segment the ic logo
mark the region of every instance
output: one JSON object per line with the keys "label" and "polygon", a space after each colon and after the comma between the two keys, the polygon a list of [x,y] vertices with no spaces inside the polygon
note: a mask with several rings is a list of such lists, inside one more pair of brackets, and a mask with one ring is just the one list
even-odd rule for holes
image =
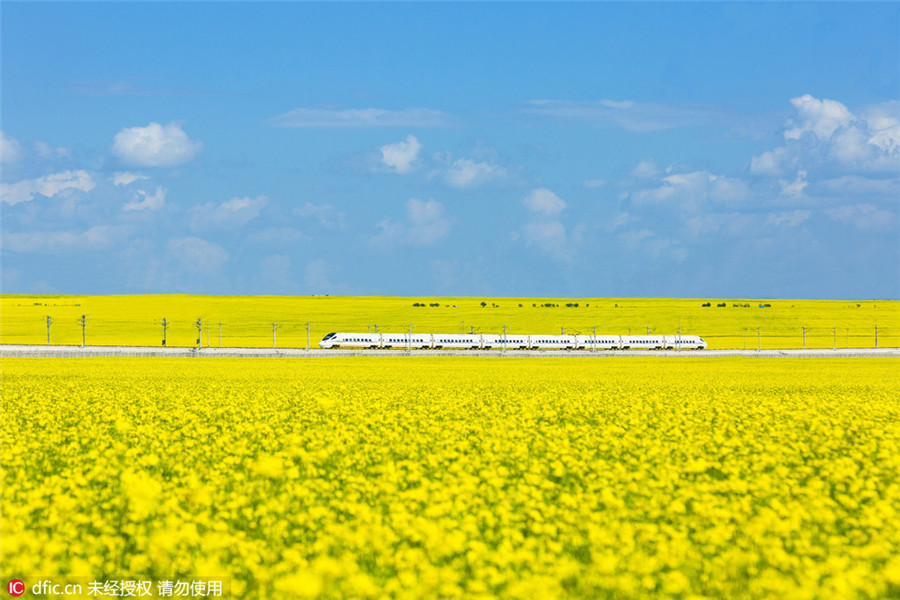
{"label": "ic logo", "polygon": [[21,580],[15,579],[9,582],[7,587],[8,589],[8,593],[13,596],[20,596],[24,593],[25,589],[25,584]]}

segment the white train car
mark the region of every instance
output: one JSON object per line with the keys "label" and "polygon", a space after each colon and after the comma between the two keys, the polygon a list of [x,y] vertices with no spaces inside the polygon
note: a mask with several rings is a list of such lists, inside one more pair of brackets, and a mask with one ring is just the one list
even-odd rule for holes
{"label": "white train car", "polygon": [[378,348],[382,347],[381,334],[359,333],[341,333],[336,332],[327,334],[319,343],[320,348]]}
{"label": "white train car", "polygon": [[698,336],[688,335],[684,336],[672,335],[668,336],[660,335],[640,335],[636,336],[621,336],[620,349],[635,349],[648,350],[671,349],[706,349],[707,343]]}
{"label": "white train car", "polygon": [[589,335],[580,335],[576,336],[576,348],[584,350],[613,350],[621,348],[621,336],[607,335],[602,334],[597,336]]}
{"label": "white train car", "polygon": [[554,350],[652,350],[675,349],[704,349],[708,346],[701,337],[693,335],[640,335],[630,336],[604,335],[524,335],[516,334],[498,335],[494,334],[352,333],[333,332],[327,335],[318,343],[321,348],[406,349],[449,349]]}
{"label": "white train car", "polygon": [[480,347],[478,336],[461,334],[433,334],[433,348],[438,349],[476,349]]}

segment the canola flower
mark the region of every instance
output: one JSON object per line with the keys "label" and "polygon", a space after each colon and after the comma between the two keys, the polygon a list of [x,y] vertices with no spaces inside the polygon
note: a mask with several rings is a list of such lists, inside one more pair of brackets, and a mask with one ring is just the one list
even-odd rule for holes
{"label": "canola flower", "polygon": [[234,598],[504,598],[839,599],[900,597],[900,361],[893,359],[462,359],[184,359],[84,358],[3,360],[0,579],[53,580],[221,578]]}

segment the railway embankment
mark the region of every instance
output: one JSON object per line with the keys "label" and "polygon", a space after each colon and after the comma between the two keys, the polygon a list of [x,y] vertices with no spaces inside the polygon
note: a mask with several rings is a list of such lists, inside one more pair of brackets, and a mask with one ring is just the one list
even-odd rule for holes
{"label": "railway embankment", "polygon": [[274,348],[205,347],[201,348],[179,347],[99,346],[38,345],[22,345],[0,344],[0,358],[27,357],[39,358],[104,357],[201,357],[320,358],[349,357],[554,357],[562,358],[573,357],[611,358],[644,357],[699,358],[738,357],[822,358],[827,357],[851,358],[856,357],[900,357],[900,348],[776,349],[747,350],[739,349],[689,350],[678,351],[615,350],[582,351],[548,350],[414,350],[393,349],[389,350]]}

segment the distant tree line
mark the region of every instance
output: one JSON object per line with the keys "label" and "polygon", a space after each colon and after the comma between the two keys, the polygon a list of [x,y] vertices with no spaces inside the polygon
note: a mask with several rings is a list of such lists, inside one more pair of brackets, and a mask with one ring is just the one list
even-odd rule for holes
{"label": "distant tree line", "polygon": [[[733,303],[731,307],[738,307],[749,308],[751,304],[743,304]],[[771,307],[771,304],[759,304],[759,308],[766,308]],[[701,307],[710,307],[712,306],[711,302],[706,302],[701,305]],[[715,305],[720,308],[727,306],[727,303],[723,302]]]}

